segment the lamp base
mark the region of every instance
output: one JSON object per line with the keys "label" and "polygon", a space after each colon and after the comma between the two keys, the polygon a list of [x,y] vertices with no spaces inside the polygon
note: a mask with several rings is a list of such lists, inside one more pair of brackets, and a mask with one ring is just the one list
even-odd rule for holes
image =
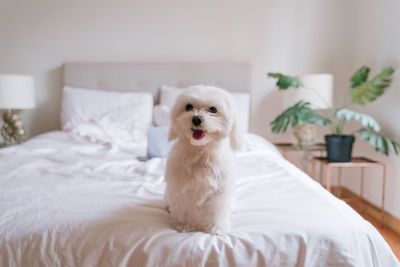
{"label": "lamp base", "polygon": [[25,132],[23,128],[23,124],[22,121],[16,112],[10,110],[4,113],[3,114],[3,122],[1,130],[1,134],[4,140],[4,146],[5,146],[17,143],[21,143],[26,140],[25,139]]}
{"label": "lamp base", "polygon": [[298,146],[303,147],[311,145],[313,145],[317,134],[317,130],[316,125],[312,124],[305,123],[301,123],[293,127],[293,132],[298,141]]}

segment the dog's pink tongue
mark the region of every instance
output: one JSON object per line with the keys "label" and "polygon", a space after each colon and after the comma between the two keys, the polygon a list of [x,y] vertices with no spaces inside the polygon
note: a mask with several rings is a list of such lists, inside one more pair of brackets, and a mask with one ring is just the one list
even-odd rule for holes
{"label": "dog's pink tongue", "polygon": [[200,130],[197,130],[197,129],[193,131],[193,138],[197,140],[201,139],[204,135],[204,131]]}

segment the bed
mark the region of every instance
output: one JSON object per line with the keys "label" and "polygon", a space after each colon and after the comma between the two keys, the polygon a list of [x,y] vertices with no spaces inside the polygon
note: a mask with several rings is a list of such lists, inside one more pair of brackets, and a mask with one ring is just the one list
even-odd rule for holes
{"label": "bed", "polygon": [[[220,236],[198,232],[181,233],[171,228],[163,197],[165,157],[139,158],[147,146],[146,142],[138,142],[132,151],[77,136],[77,132],[64,130],[46,133],[33,138],[21,145],[0,149],[0,266],[399,266],[398,262],[388,245],[376,229],[342,201],[334,197],[306,174],[284,159],[271,143],[259,136],[249,133],[245,134],[243,149],[237,155],[239,175],[237,180],[236,207],[232,217],[232,233]],[[157,102],[159,85],[166,84],[182,87],[199,83],[213,84],[236,92],[249,90],[250,69],[248,64],[139,64],[132,63],[118,64],[71,64],[64,66],[64,85],[88,88],[151,92]]]}

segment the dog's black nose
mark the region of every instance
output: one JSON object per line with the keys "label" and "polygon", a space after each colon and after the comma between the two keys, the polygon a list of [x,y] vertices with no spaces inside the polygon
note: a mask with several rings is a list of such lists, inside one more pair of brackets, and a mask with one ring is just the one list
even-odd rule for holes
{"label": "dog's black nose", "polygon": [[198,126],[202,123],[202,120],[200,116],[193,116],[192,121],[193,125]]}

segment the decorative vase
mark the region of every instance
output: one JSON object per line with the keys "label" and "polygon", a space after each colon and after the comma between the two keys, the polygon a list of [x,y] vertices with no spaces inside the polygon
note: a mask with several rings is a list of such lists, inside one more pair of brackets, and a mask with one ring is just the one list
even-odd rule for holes
{"label": "decorative vase", "polygon": [[351,161],[353,142],[354,144],[355,137],[351,135],[344,135],[340,136],[336,135],[327,135],[325,136],[327,155],[327,160],[330,162],[349,162]]}
{"label": "decorative vase", "polygon": [[17,143],[22,143],[25,139],[25,134],[22,121],[18,115],[15,111],[7,111],[3,113],[3,123],[1,129],[1,134],[4,140],[4,145],[9,145]]}
{"label": "decorative vase", "polygon": [[304,123],[300,123],[293,127],[293,132],[298,141],[299,146],[305,146],[313,144],[317,133],[317,130],[316,125],[312,124]]}

